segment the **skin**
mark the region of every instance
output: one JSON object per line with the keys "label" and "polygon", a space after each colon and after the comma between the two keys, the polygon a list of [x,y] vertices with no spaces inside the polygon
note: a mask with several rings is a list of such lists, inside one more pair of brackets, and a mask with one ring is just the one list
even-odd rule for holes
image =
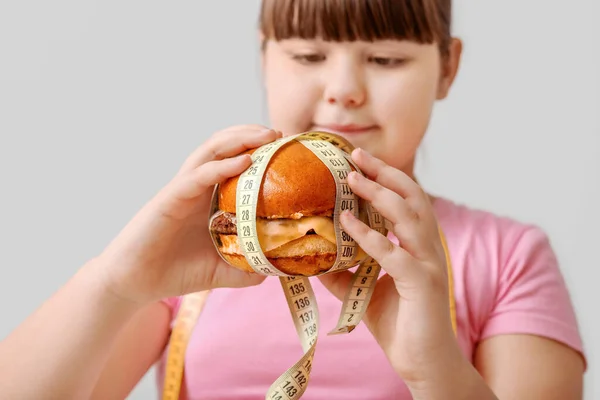
{"label": "skin", "polygon": [[[444,259],[430,198],[413,180],[414,155],[425,133],[434,102],[446,97],[458,70],[462,44],[455,39],[448,58],[441,60],[436,46],[398,42],[333,44],[314,41],[268,42],[263,55],[264,80],[273,127],[287,134],[305,131],[316,124],[348,122],[372,125],[373,129],[347,138],[360,149],[351,155],[367,177],[353,175],[348,181],[355,192],[373,203],[390,223],[404,247],[399,247],[346,214],[341,222],[364,250],[378,260],[388,275],[379,282],[364,320],[400,377],[405,380],[415,399],[582,399],[583,361],[574,351],[553,341],[527,335],[507,335],[488,339],[478,346],[473,364],[464,358],[453,336],[449,315]],[[154,198],[150,200],[98,257],[85,264],[73,278],[0,343],[0,398],[125,398],[163,351],[169,335],[170,312],[158,299],[216,287],[241,287],[259,284],[264,278],[229,267],[219,259],[206,229],[207,211],[214,184],[243,171],[251,164],[248,157],[230,158],[281,136],[276,132],[255,125],[233,127],[217,133],[185,160],[180,171]],[[321,278],[334,295],[342,298],[349,276],[347,272]]]}
{"label": "skin", "polygon": [[[522,399],[527,398],[581,399],[584,364],[578,353],[563,345],[544,338],[526,335],[503,335],[486,340],[477,347],[473,364],[462,355],[454,338],[450,322],[445,259],[431,203],[434,199],[420,188],[414,176],[415,154],[425,134],[435,102],[446,98],[458,71],[462,49],[461,40],[453,39],[447,57],[442,57],[437,46],[394,41],[337,43],[329,43],[317,40],[287,40],[280,42],[268,42],[263,57],[263,70],[268,102],[274,127],[286,133],[318,128],[323,124],[355,123],[374,127],[366,132],[342,134],[359,149],[352,154],[354,160],[367,177],[354,174],[348,180],[353,191],[373,204],[392,225],[392,231],[403,246],[396,246],[385,237],[348,215],[341,219],[343,226],[365,251],[376,259],[387,273],[378,283],[364,321],[399,375],[408,385],[415,399],[478,398]],[[325,286],[341,300],[352,276],[347,272],[319,277]]]}
{"label": "skin", "polygon": [[259,284],[265,278],[230,267],[222,261],[212,244],[206,224],[214,184],[241,173],[252,164],[249,155],[236,157],[245,150],[273,141],[282,135],[260,126],[239,126],[217,133],[189,157],[174,178],[140,210],[100,255],[87,263],[57,292],[0,343],[0,398],[58,398],[62,399],[107,398],[124,398],[164,348],[169,332],[169,310],[158,301],[164,297],[219,287],[241,287]]}
{"label": "skin", "polygon": [[[376,259],[388,274],[378,283],[364,321],[398,373],[409,386],[414,398],[489,398],[512,399],[533,398],[582,399],[583,361],[575,351],[554,341],[527,335],[503,335],[486,340],[477,347],[473,365],[464,358],[453,338],[448,309],[446,266],[431,203],[434,199],[422,191],[414,176],[415,154],[425,134],[435,102],[446,98],[458,72],[462,50],[461,40],[454,38],[447,57],[442,57],[437,46],[394,41],[337,43],[309,40],[268,41],[263,57],[263,70],[271,120],[275,128],[287,132],[298,132],[333,123],[356,123],[375,127],[364,133],[343,135],[360,150],[353,153],[353,159],[366,174],[366,179],[356,175],[348,180],[353,191],[373,204],[393,226],[391,230],[403,245],[398,247],[381,235],[349,216],[341,220],[344,227],[365,251]],[[350,272],[320,277],[321,281],[341,300],[350,280]]]}

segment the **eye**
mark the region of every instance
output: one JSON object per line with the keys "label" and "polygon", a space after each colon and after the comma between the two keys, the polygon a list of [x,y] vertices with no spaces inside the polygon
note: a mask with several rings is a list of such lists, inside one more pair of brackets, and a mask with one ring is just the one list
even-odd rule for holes
{"label": "eye", "polygon": [[303,64],[311,64],[321,62],[325,60],[325,56],[323,54],[315,53],[310,53],[308,54],[296,54],[292,56],[293,59]]}
{"label": "eye", "polygon": [[373,62],[378,65],[380,66],[387,67],[395,67],[401,65],[405,62],[405,60],[401,58],[379,57],[369,57],[369,62]]}

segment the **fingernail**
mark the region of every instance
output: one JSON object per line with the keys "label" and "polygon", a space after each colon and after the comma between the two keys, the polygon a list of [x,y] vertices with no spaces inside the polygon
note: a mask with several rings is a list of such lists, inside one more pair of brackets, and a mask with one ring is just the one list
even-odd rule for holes
{"label": "fingernail", "polygon": [[275,133],[277,132],[272,129],[268,128],[266,129],[264,129],[260,132],[263,134]]}
{"label": "fingernail", "polygon": [[359,151],[360,156],[369,159],[373,159],[374,157],[370,152],[366,151],[365,150],[361,148]]}
{"label": "fingernail", "polygon": [[354,218],[354,216],[349,210],[345,210],[341,213],[341,217],[347,220],[350,220]]}
{"label": "fingernail", "polygon": [[358,172],[354,171],[351,171],[348,176],[348,180],[354,182],[358,182],[361,177],[361,176]]}

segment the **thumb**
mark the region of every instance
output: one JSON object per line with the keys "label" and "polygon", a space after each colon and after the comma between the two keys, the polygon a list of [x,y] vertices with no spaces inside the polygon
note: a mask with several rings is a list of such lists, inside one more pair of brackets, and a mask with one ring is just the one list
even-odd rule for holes
{"label": "thumb", "polygon": [[336,297],[342,302],[350,286],[352,281],[353,275],[350,271],[344,270],[337,272],[331,273],[318,276],[318,278],[323,285]]}

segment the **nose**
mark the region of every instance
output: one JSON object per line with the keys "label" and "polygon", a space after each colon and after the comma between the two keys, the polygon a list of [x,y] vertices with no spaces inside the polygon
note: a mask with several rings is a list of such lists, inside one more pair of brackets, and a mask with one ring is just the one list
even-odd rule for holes
{"label": "nose", "polygon": [[337,105],[347,108],[354,108],[362,106],[366,100],[366,91],[363,73],[360,67],[350,60],[343,60],[335,63],[331,63],[328,72],[325,77],[324,100],[333,105]]}

